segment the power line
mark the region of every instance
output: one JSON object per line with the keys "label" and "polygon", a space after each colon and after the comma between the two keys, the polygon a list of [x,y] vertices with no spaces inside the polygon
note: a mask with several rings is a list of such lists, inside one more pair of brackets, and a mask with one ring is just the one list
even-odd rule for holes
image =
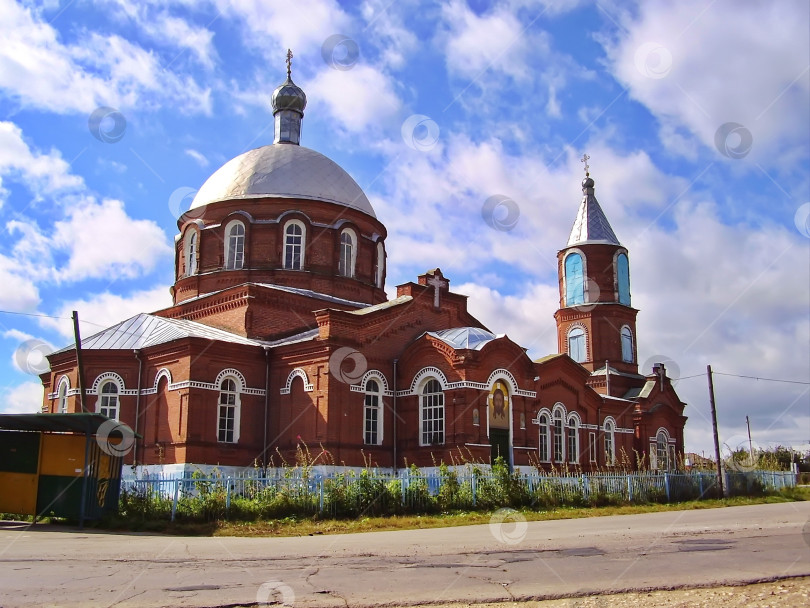
{"label": "power line", "polygon": [[67,320],[71,320],[71,317],[62,317],[50,315],[35,313],[29,313],[10,311],[0,310],[0,314],[5,314],[25,316],[36,317],[50,318],[54,319]]}
{"label": "power line", "polygon": [[751,379],[767,381],[774,382],[796,384],[806,385],[810,385],[810,382],[779,379],[768,378],[734,374],[724,373],[715,371],[714,374],[734,377]]}

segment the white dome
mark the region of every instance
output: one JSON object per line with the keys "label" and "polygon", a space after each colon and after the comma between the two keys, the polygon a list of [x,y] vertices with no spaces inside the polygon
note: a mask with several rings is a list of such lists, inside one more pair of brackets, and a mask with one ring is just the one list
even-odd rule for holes
{"label": "white dome", "polygon": [[359,185],[339,165],[316,151],[290,143],[284,143],[265,146],[251,150],[229,161],[208,178],[195,196],[190,208],[193,209],[224,200],[273,197],[312,199],[334,203],[356,209],[376,218],[375,212]]}

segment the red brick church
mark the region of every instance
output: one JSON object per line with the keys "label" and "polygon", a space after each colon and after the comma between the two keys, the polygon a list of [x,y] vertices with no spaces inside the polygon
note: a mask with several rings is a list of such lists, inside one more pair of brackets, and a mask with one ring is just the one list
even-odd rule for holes
{"label": "red brick church", "polygon": [[[437,267],[398,287],[394,300],[386,296],[386,229],[358,184],[332,160],[299,144],[306,95],[289,77],[273,92],[274,143],[243,153],[217,170],[198,191],[190,209],[178,219],[172,307],[149,314],[140,314],[83,340],[85,408],[125,422],[141,435],[127,462],[189,472],[197,466],[244,467],[280,464],[281,456],[291,461],[299,443],[330,454],[326,465],[397,467],[466,461],[487,463],[500,454],[512,465],[584,469],[636,466],[638,456],[653,468],[672,469],[683,450],[684,408],[662,366],[639,371],[637,358],[636,309],[631,306],[628,252],[618,240],[594,195],[594,179],[582,181],[583,196],[568,243],[558,253],[560,308],[555,314],[559,352],[534,361],[509,337],[493,333],[467,311],[467,296],[450,291],[450,282]],[[43,375],[46,412],[80,412],[76,349],[72,346],[49,355],[50,371]]]}

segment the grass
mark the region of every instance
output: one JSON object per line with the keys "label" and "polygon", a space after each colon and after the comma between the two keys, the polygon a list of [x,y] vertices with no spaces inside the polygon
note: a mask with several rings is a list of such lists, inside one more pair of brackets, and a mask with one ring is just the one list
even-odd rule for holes
{"label": "grass", "polygon": [[[284,537],[418,529],[488,524],[493,512],[461,512],[457,511],[433,515],[416,515],[381,517],[366,517],[354,519],[329,519],[316,516],[306,517],[289,517],[281,519],[246,522],[221,521],[206,523],[177,523],[162,521],[131,522],[112,516],[106,520],[90,524],[94,527],[105,529],[160,533],[189,536]],[[738,497],[663,504],[650,504],[595,507],[562,507],[539,511],[528,509],[518,509],[527,521],[538,521],[702,509],[810,500],[810,486],[786,489],[771,495],[751,497]]]}

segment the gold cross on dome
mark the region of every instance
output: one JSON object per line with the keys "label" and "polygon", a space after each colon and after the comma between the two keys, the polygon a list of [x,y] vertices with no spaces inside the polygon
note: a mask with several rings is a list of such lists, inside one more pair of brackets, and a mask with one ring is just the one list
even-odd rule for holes
{"label": "gold cross on dome", "polygon": [[293,54],[291,50],[292,49],[288,49],[286,56],[286,61],[288,77],[292,76],[291,75],[291,61],[293,57]]}
{"label": "gold cross on dome", "polygon": [[584,164],[584,168],[586,176],[587,178],[589,175],[589,166],[587,161],[591,158],[586,152],[581,160]]}

